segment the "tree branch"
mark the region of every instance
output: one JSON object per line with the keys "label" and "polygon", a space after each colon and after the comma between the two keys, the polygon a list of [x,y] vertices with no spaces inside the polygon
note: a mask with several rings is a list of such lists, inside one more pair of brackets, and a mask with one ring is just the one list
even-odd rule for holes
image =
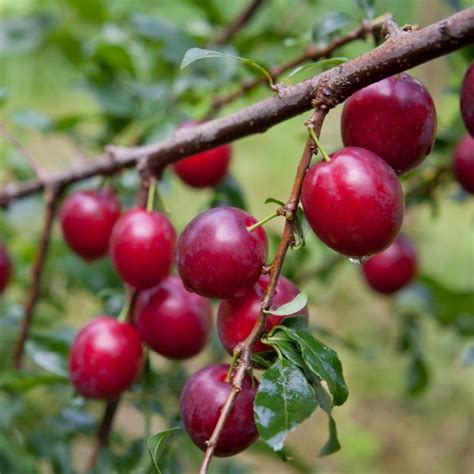
{"label": "tree branch", "polygon": [[255,14],[259,7],[263,4],[263,0],[251,0],[249,3],[220,34],[215,41],[215,45],[223,45],[229,43],[234,36],[251,18]]}
{"label": "tree branch", "polygon": [[[380,19],[374,22],[365,21],[357,28],[340,37],[335,38],[325,46],[319,47],[310,44],[306,49],[303,54],[283,65],[274,67],[269,70],[270,75],[275,82],[280,76],[294,68],[308,61],[312,61],[330,56],[335,50],[355,40],[364,38],[369,33],[376,29],[381,29],[384,19]],[[259,85],[267,83],[267,78],[263,76],[243,82],[239,88],[234,92],[228,95],[221,97],[216,97],[209,111],[205,116],[209,119],[216,115],[221,108],[231,103]]]}
{"label": "tree branch", "polygon": [[[474,7],[459,12],[441,21],[422,29],[408,32],[388,41],[371,51],[328,71],[293,86],[287,86],[279,96],[273,96],[225,117],[207,122],[195,127],[177,131],[173,136],[158,143],[139,147],[126,148],[109,146],[109,154],[100,156],[86,165],[78,166],[67,172],[49,177],[47,184],[69,184],[95,176],[112,174],[124,168],[135,166],[140,159],[146,158],[152,169],[160,168],[185,157],[246,136],[265,131],[272,126],[284,121],[310,109],[319,103],[325,103],[330,108],[342,102],[353,93],[369,84],[411,68],[438,57],[449,53],[474,42]],[[0,205],[6,206],[11,200],[32,194],[42,189],[45,184],[37,179],[28,182],[7,185],[0,195]],[[313,93],[319,91],[316,99]]]}
{"label": "tree branch", "polygon": [[45,199],[46,205],[44,223],[42,232],[36,257],[31,270],[32,278],[32,282],[29,294],[24,306],[24,314],[22,319],[18,338],[13,351],[13,364],[16,370],[21,370],[25,342],[28,336],[33,317],[35,307],[40,295],[43,272],[49,246],[50,238],[62,189],[54,187],[48,187],[45,191]]}
{"label": "tree branch", "polygon": [[[231,380],[232,387],[224,404],[211,437],[208,441],[205,456],[199,474],[206,474],[217,444],[234,402],[240,391],[245,375],[251,367],[251,360],[252,348],[264,332],[266,319],[266,310],[270,309],[278,280],[286,253],[293,240],[293,233],[294,219],[299,203],[302,185],[305,174],[310,164],[314,149],[314,144],[310,136],[308,136],[297,170],[290,196],[283,209],[286,219],[284,228],[276,254],[270,267],[269,282],[264,294],[261,306],[262,308],[258,319],[252,331],[242,344],[236,347],[234,354],[237,358],[237,368]],[[322,106],[315,111],[308,125],[314,128],[315,134],[319,136],[327,110],[326,106]]]}

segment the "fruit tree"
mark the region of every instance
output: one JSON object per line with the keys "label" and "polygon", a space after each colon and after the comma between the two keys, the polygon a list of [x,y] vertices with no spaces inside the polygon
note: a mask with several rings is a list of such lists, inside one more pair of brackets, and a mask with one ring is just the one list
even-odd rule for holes
{"label": "fruit tree", "polygon": [[[474,7],[463,1],[384,2],[343,0],[335,2],[263,0],[156,2],[53,0],[44,3],[7,1],[0,8],[0,55],[6,74],[0,85],[0,181],[0,352],[0,472],[198,473],[283,472],[422,472],[446,466],[446,472],[468,472],[472,451],[472,382],[474,319],[473,242],[474,144]],[[420,446],[445,445],[442,457]],[[458,427],[451,440],[432,437]],[[413,443],[406,433],[417,429]],[[397,428],[400,419],[412,424]]]}

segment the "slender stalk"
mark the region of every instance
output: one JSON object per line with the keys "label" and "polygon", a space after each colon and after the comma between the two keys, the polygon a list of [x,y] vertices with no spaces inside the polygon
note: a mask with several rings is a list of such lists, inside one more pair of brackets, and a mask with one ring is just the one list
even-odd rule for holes
{"label": "slender stalk", "polygon": [[51,233],[56,215],[61,191],[56,188],[47,188],[45,192],[45,201],[46,205],[44,221],[37,253],[31,269],[32,282],[28,296],[24,306],[24,314],[20,326],[18,338],[13,350],[13,364],[15,369],[20,370],[22,366],[24,348],[33,319],[35,307],[40,297],[43,273],[49,247]]}
{"label": "slender stalk", "polygon": [[276,211],[273,212],[273,213],[267,216],[261,220],[252,225],[246,228],[250,232],[260,227],[266,223],[279,216],[280,214]]}
{"label": "slender stalk", "polygon": [[[308,136],[297,170],[290,196],[285,206],[287,218],[276,254],[271,266],[269,282],[263,297],[260,315],[254,327],[249,335],[236,351],[238,359],[237,366],[231,381],[231,389],[221,411],[220,415],[213,432],[207,443],[207,448],[203,462],[200,469],[200,474],[206,474],[219,439],[234,402],[241,388],[245,375],[251,368],[251,360],[252,348],[264,332],[266,317],[265,311],[270,308],[285,256],[293,238],[294,215],[297,211],[300,198],[302,185],[305,174],[310,164],[313,153],[312,137]],[[323,107],[317,109],[311,119],[316,135],[319,136],[327,109]]]}
{"label": "slender stalk", "polygon": [[146,210],[151,213],[154,209],[156,192],[156,179],[154,178],[150,178],[150,181],[148,189],[147,199]]}
{"label": "slender stalk", "polygon": [[320,152],[322,154],[324,161],[328,162],[330,161],[330,157],[329,156],[320,142],[316,135],[312,126],[309,126],[308,129],[310,135],[313,141]]}

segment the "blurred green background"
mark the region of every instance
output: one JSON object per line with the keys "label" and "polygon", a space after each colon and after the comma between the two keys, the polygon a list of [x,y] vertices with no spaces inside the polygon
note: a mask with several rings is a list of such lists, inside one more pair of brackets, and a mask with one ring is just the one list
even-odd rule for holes
{"label": "blurred green background", "polygon": [[[473,360],[465,357],[473,336],[474,248],[474,200],[460,194],[457,184],[448,179],[434,195],[408,209],[403,229],[416,243],[420,257],[422,279],[396,298],[379,297],[369,290],[361,279],[359,267],[346,261],[331,264],[334,255],[309,234],[306,248],[290,258],[285,271],[310,295],[312,324],[339,353],[350,390],[349,402],[335,411],[342,451],[324,459],[316,456],[326,437],[326,420],[320,411],[289,437],[288,445],[300,463],[286,463],[258,446],[232,460],[215,461],[212,472],[290,473],[295,472],[344,473],[473,473],[474,393]],[[32,153],[47,172],[54,173],[72,166],[78,159],[90,159],[108,143],[130,144],[155,141],[170,134],[185,117],[202,118],[214,95],[228,92],[255,73],[232,61],[203,61],[180,72],[179,65],[185,51],[192,46],[211,47],[213,38],[245,4],[246,0],[202,1],[0,0],[0,122]],[[0,392],[0,472],[75,472],[83,470],[91,447],[91,433],[103,404],[78,400],[64,386],[34,384]],[[105,310],[116,314],[120,308],[122,288],[106,260],[89,266],[68,252],[56,228],[45,280],[44,296],[38,308],[28,362],[31,373],[64,367],[66,344],[74,331]],[[328,14],[338,12],[341,32],[358,26],[365,13],[354,1],[268,0],[247,26],[225,48],[228,52],[251,58],[265,66],[279,65],[298,55],[307,43],[318,40],[312,32]],[[261,218],[270,212],[265,200],[269,196],[284,200],[290,190],[293,174],[305,140],[304,115],[235,143],[232,169],[252,213]],[[29,284],[29,268],[35,252],[42,213],[41,197],[19,200],[0,216],[0,238],[7,243],[15,263],[15,279],[1,303],[0,324],[1,367],[8,368],[9,352]],[[454,144],[465,132],[459,118],[458,92],[464,69],[473,56],[472,47],[417,68],[412,74],[421,79],[433,95],[438,115],[439,142],[418,173],[429,173],[433,165],[450,162]],[[130,403],[121,404],[112,445],[115,454],[102,460],[102,472],[131,472],[140,458],[143,416],[132,392]],[[183,369],[190,372],[223,355],[216,341],[209,350],[180,368],[155,356],[153,362],[158,374],[153,430],[164,429],[175,414]],[[473,3],[468,1],[403,0],[376,2],[375,16],[391,11],[399,23],[427,25]],[[160,187],[178,231],[207,205],[214,192],[190,190],[167,171]],[[19,151],[0,138],[0,184],[32,175]],[[339,107],[329,113],[321,138],[329,152],[340,148]],[[264,86],[220,111],[226,115],[271,94]],[[132,203],[137,180],[131,171],[117,180],[125,203]],[[337,51],[336,56],[353,57],[373,48],[373,41],[358,41]],[[400,336],[414,320],[418,338],[408,351],[400,352]],[[180,447],[188,456],[182,472],[193,472],[201,454],[188,442]],[[51,343],[41,346],[41,334],[65,343],[59,349]],[[421,352],[424,367],[409,368]],[[280,223],[271,223],[269,229],[280,231]],[[329,271],[317,272],[328,261]]]}

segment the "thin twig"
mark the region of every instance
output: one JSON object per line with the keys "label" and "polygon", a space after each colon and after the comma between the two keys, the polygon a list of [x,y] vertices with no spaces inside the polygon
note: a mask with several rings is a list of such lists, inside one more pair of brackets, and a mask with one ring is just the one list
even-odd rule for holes
{"label": "thin twig", "polygon": [[35,174],[39,180],[45,180],[46,176],[44,171],[38,162],[28,150],[7,130],[4,124],[0,123],[0,134],[25,158],[28,164]]}
{"label": "thin twig", "polygon": [[31,270],[32,277],[32,281],[29,294],[24,306],[24,314],[20,326],[18,338],[13,350],[13,364],[16,370],[21,369],[25,343],[27,339],[32,321],[35,307],[40,295],[43,272],[49,246],[51,233],[56,215],[60,197],[62,190],[53,187],[45,189],[45,201],[46,205],[44,222],[40,240],[36,257]]}
{"label": "thin twig", "polygon": [[[270,308],[284,259],[288,249],[293,240],[294,216],[298,208],[303,180],[306,172],[310,164],[314,149],[312,137],[308,136],[301,159],[298,165],[295,178],[289,199],[284,207],[287,218],[277,251],[271,266],[269,282],[263,297],[260,315],[252,331],[242,344],[237,347],[233,357],[238,357],[236,370],[231,381],[231,389],[223,406],[213,433],[207,443],[207,447],[204,459],[200,469],[200,474],[206,474],[219,439],[234,402],[240,391],[245,375],[251,367],[251,360],[252,348],[264,332],[266,319],[266,311]],[[327,108],[323,106],[316,110],[310,121],[315,130],[315,134],[319,136],[323,122],[327,112]]]}
{"label": "thin twig", "polygon": [[263,0],[251,0],[249,3],[220,34],[215,41],[215,45],[223,45],[229,43],[238,31],[244,27],[255,13],[258,10],[259,6],[263,4]]}
{"label": "thin twig", "polygon": [[[416,66],[459,49],[474,42],[474,7],[459,12],[434,24],[419,30],[411,31],[383,44],[371,51],[332,69],[293,86],[287,86],[281,97],[274,96],[254,104],[225,117],[204,123],[192,128],[182,129],[171,137],[154,144],[138,147],[108,147],[110,155],[100,156],[85,165],[75,167],[71,170],[49,177],[48,184],[65,185],[99,175],[109,175],[123,169],[134,166],[145,157],[151,169],[161,168],[180,159],[234,140],[265,131],[269,128],[314,107],[314,90],[320,90],[320,99],[330,98],[331,102],[328,106],[332,107],[342,102],[354,92],[372,83]],[[12,200],[36,193],[44,187],[44,183],[38,180],[33,180],[22,183],[13,183],[4,187],[0,194],[0,206],[6,206]]]}
{"label": "thin twig", "polygon": [[88,470],[93,470],[97,463],[101,449],[108,444],[111,429],[115,415],[116,414],[120,399],[116,399],[118,400],[107,401],[103,416],[99,425],[96,432],[96,440],[93,451],[88,466]]}

